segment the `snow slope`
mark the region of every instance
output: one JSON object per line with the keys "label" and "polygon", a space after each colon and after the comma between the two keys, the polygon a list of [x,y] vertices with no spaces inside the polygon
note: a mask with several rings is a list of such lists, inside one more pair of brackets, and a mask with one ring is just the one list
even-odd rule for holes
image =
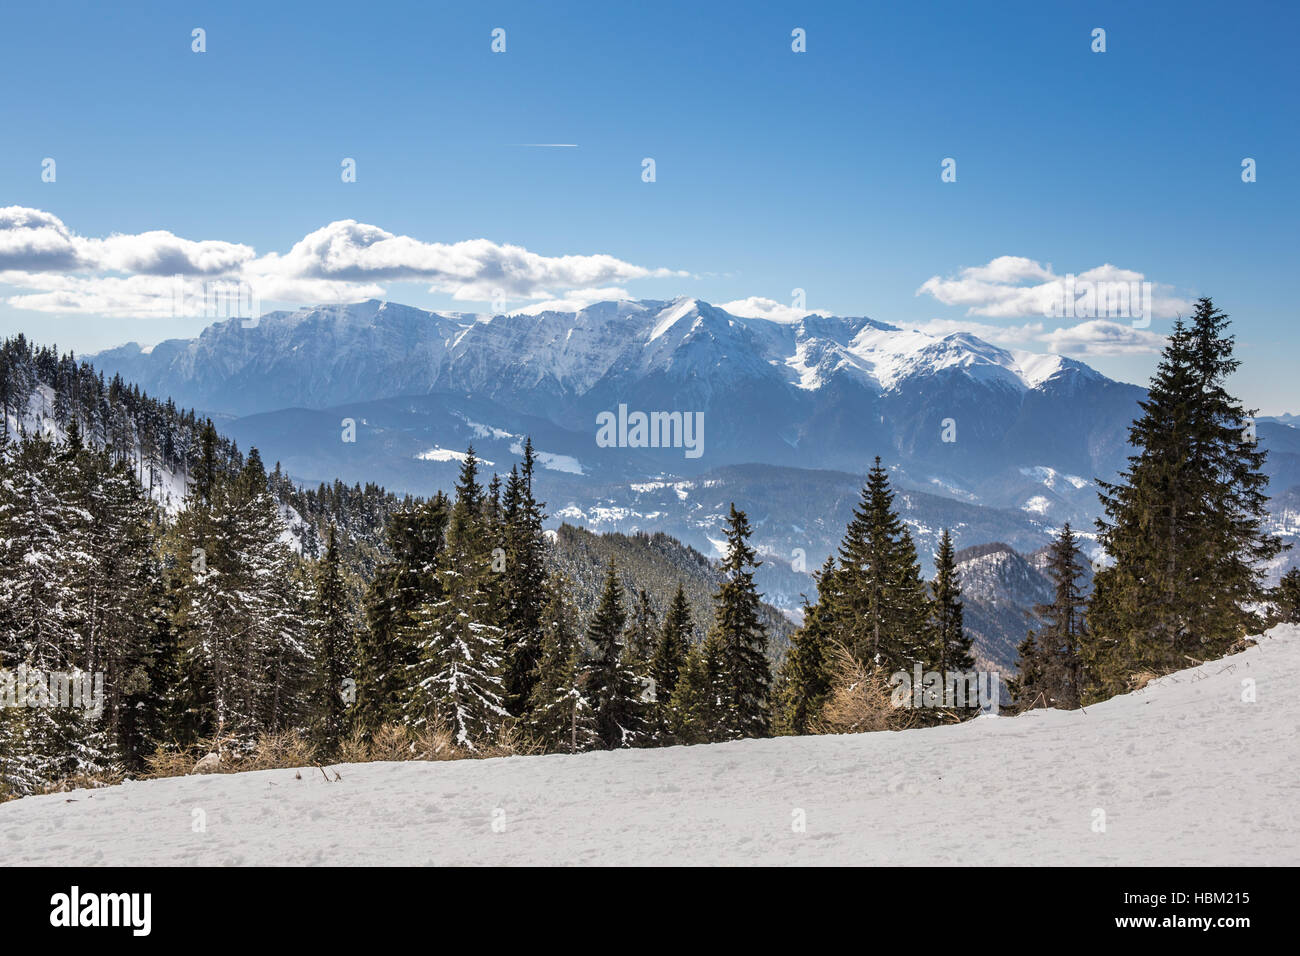
{"label": "snow slope", "polygon": [[[11,864],[1023,864],[1300,864],[1300,702],[1292,690],[1300,668],[1300,626],[1279,626],[1242,654],[1178,673],[1083,712],[1045,712],[900,733],[752,741],[701,747],[476,761],[342,765],[340,782],[327,782],[317,769],[181,778],[24,799],[0,806],[0,861]],[[1256,681],[1256,703],[1241,701],[1245,679]],[[206,831],[193,832],[196,809],[206,814]],[[1097,810],[1105,811],[1105,832],[1093,832]],[[804,833],[791,826],[801,810],[807,819]]]}

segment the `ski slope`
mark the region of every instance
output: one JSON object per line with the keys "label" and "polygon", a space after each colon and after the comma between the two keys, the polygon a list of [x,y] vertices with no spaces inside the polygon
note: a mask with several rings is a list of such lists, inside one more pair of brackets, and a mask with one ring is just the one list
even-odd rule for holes
{"label": "ski slope", "polygon": [[[700,747],[454,762],[344,765],[338,782],[327,782],[315,768],[136,782],[112,788],[28,798],[0,806],[0,861],[7,864],[124,865],[369,864],[1093,864],[1300,864],[1300,727],[1300,626],[1276,627],[1244,653],[1168,676],[1136,692],[1078,712],[1039,711],[1013,718],[984,718],[957,726],[892,733],[759,740]],[[1244,681],[1254,680],[1255,703],[1243,701]]]}

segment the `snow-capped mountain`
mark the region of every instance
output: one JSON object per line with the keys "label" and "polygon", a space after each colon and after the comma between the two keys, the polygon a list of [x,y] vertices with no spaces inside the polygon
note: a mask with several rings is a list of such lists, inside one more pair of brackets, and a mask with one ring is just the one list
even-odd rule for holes
{"label": "snow-capped mountain", "polygon": [[[996,505],[1036,509],[1075,497],[1069,487],[1049,488],[1020,470],[1044,467],[1089,479],[1119,466],[1127,422],[1142,390],[1109,380],[1084,364],[1058,356],[1011,352],[961,332],[939,337],[863,318],[808,315],[796,321],[739,317],[695,298],[666,302],[602,302],[578,311],[486,316],[431,312],[378,301],[269,313],[251,328],[236,320],[216,323],[192,341],[166,341],[148,351],[132,344],[95,355],[96,365],[210,414],[239,417],[294,408],[324,410],[397,397],[458,396],[495,404],[507,415],[537,417],[573,434],[591,457],[596,457],[596,415],[617,410],[702,412],[705,432],[701,456],[687,459],[678,448],[620,448],[622,464],[684,472],[754,462],[863,471],[875,455],[907,465],[915,480],[962,498],[987,499],[994,488]],[[433,432],[428,443],[408,457],[448,444]],[[516,432],[501,422],[479,422],[483,427]]]}
{"label": "snow-capped mountain", "polygon": [[[710,553],[729,500],[750,511],[775,601],[793,608],[813,571],[838,540],[861,477],[878,454],[888,465],[927,566],[932,540],[943,526],[953,528],[959,548],[1003,540],[1026,554],[1044,543],[1065,520],[1087,530],[1097,514],[1097,479],[1111,480],[1126,463],[1127,432],[1144,389],[1111,380],[1075,359],[1005,350],[964,332],[939,337],[866,318],[809,314],[793,321],[739,316],[695,298],[604,302],[576,311],[505,315],[440,313],[379,301],[269,313],[254,323],[219,321],[193,340],[166,341],[148,350],[131,344],[93,356],[95,366],[221,419],[221,430],[304,481],[372,481],[419,495],[450,486],[467,444],[493,467],[508,470],[527,434],[541,453],[542,489],[555,517],[602,531],[662,530]],[[600,440],[599,417],[674,411],[701,423],[699,452]],[[1277,495],[1300,482],[1300,430],[1273,421],[1258,423]],[[356,440],[343,438],[347,421]]]}
{"label": "snow-capped mountain", "polygon": [[147,350],[133,344],[98,354],[95,361],[216,413],[243,415],[295,405],[314,407],[434,391],[464,392],[499,400],[524,394],[569,405],[622,387],[653,380],[694,385],[683,398],[708,405],[713,396],[748,381],[812,394],[845,381],[881,395],[954,368],[975,381],[1022,393],[1068,371],[1099,380],[1101,376],[1081,363],[1060,357],[1010,352],[960,332],[942,338],[865,319],[810,314],[795,322],[737,316],[697,299],[683,298],[670,302],[601,302],[578,311],[493,316],[430,312],[379,300],[270,313],[248,327],[236,320],[216,323],[194,340],[171,340]]}

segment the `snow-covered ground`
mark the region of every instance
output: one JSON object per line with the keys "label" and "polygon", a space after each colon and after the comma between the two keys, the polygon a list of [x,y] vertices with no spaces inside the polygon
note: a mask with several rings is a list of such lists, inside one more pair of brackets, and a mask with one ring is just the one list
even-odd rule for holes
{"label": "snow-covered ground", "polygon": [[339,782],[327,782],[315,768],[139,782],[102,790],[34,797],[0,805],[0,861],[11,864],[951,864],[1300,864],[1300,627],[1282,625],[1241,654],[1169,676],[1138,692],[1077,712],[1035,712],[1020,717],[981,719],[955,727],[837,737],[788,738],[686,748],[476,761],[344,765]]}

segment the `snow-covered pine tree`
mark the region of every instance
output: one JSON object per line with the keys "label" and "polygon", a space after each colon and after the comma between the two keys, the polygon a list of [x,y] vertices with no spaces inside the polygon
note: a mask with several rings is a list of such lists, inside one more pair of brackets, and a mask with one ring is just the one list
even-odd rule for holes
{"label": "snow-covered pine tree", "polygon": [[[169,689],[160,670],[169,654],[171,642],[165,587],[157,555],[158,510],[140,484],[129,457],[114,456],[110,449],[84,449],[77,455],[79,482],[74,501],[83,518],[87,560],[81,561],[77,581],[83,596],[80,630],[85,641],[84,669],[93,674],[102,674],[105,694],[102,722],[113,761],[136,770],[161,740],[169,704]],[[80,442],[80,430],[76,416],[69,423],[69,440]]]}
{"label": "snow-covered pine tree", "polygon": [[[170,582],[176,597],[176,625],[180,633],[182,652],[181,700],[186,711],[187,732],[194,737],[220,736],[247,745],[262,732],[303,725],[311,663],[304,625],[307,614],[307,585],[299,560],[281,539],[278,505],[270,494],[260,458],[253,449],[239,474],[225,476],[213,458],[198,468],[199,481],[172,529],[173,569]],[[210,456],[211,443],[205,439],[201,463]]]}
{"label": "snow-covered pine tree", "polygon": [[4,776],[22,786],[52,782],[68,776],[102,770],[107,762],[104,738],[96,720],[83,708],[63,705],[49,694],[67,686],[62,679],[76,680],[85,674],[85,642],[79,628],[85,617],[84,592],[76,586],[88,559],[85,516],[73,502],[82,477],[76,462],[79,449],[39,436],[24,436],[9,450],[8,477],[0,488],[0,665],[15,670],[23,666],[36,680],[26,681],[25,694],[37,696],[35,707],[28,698],[26,714],[9,722],[8,736],[18,735],[17,745],[7,754]]}
{"label": "snow-covered pine tree", "polygon": [[1282,576],[1273,598],[1277,609],[1276,620],[1283,623],[1300,624],[1300,568],[1291,568]]}
{"label": "snow-covered pine tree", "polygon": [[490,518],[477,477],[477,460],[470,447],[461,468],[441,565],[437,572],[440,598],[421,605],[415,615],[418,657],[413,673],[414,689],[406,720],[416,728],[440,724],[449,730],[457,745],[472,751],[495,737],[508,714],[504,707],[502,630],[494,621]]}

